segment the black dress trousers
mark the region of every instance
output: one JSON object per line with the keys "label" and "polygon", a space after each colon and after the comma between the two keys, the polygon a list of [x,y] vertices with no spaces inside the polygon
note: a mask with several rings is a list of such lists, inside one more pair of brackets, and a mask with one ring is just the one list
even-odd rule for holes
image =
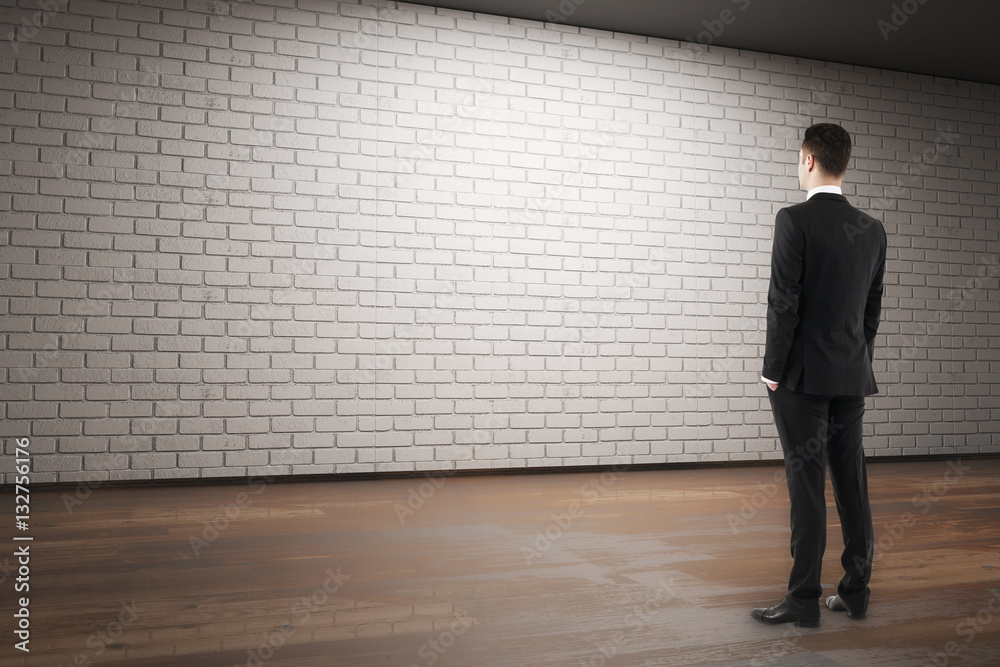
{"label": "black dress trousers", "polygon": [[836,590],[850,610],[867,610],[874,548],[874,533],[868,493],[865,459],[862,443],[862,423],[865,406],[864,396],[843,396],[800,393],[779,386],[777,390],[767,390],[783,451],[787,485],[790,499],[791,549],[793,564],[789,578],[787,601],[794,609],[811,613],[822,593],[821,572],[826,539],[825,469],[829,466],[835,500],[841,523],[844,545],[841,560],[845,573]]}

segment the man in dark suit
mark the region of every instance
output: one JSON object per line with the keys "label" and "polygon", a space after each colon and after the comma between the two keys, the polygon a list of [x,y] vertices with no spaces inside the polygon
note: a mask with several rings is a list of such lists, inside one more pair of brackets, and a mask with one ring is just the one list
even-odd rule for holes
{"label": "man in dark suit", "polygon": [[768,295],[766,343],[762,373],[782,447],[790,505],[792,567],[786,596],[774,607],[753,609],[752,616],[765,623],[794,623],[799,626],[819,626],[820,577],[826,539],[825,469],[829,466],[845,546],[841,560],[845,573],[834,595],[825,600],[830,610],[847,611],[850,618],[864,618],[868,607],[874,540],[862,437],[865,397],[878,392],[871,363],[880,316],[887,240],[881,222],[851,206],[840,190],[851,152],[851,136],[838,125],[823,123],[807,128],[799,155],[798,175],[801,188],[808,191],[806,202],[780,209],[775,224]]}

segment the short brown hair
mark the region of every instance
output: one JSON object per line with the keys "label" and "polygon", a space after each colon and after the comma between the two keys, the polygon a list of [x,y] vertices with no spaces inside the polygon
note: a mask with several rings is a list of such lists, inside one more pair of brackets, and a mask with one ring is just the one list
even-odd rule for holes
{"label": "short brown hair", "polygon": [[840,177],[846,172],[852,146],[850,135],[845,129],[838,125],[830,123],[819,123],[811,126],[806,130],[802,144],[803,153],[813,155],[823,172],[834,177]]}

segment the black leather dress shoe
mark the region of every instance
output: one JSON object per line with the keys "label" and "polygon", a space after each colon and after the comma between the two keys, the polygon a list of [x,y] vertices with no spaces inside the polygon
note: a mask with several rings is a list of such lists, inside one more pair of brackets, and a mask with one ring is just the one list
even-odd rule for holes
{"label": "black leather dress shoe", "polygon": [[846,611],[849,618],[854,619],[864,619],[866,616],[866,611],[853,611],[847,607],[839,595],[836,595],[827,597],[826,602],[826,606],[830,609],[836,611]]}
{"label": "black leather dress shoe", "polygon": [[769,624],[779,624],[793,622],[796,627],[819,627],[820,623],[818,614],[814,617],[808,617],[801,613],[791,609],[787,602],[787,598],[780,601],[777,605],[767,608],[757,608],[752,611],[752,616],[762,622]]}

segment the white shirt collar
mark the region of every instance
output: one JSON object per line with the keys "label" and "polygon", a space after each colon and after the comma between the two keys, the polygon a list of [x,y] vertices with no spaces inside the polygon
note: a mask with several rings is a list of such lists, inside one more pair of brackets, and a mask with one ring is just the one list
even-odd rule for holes
{"label": "white shirt collar", "polygon": [[807,200],[817,193],[829,193],[841,195],[843,194],[840,186],[832,185],[821,185],[809,190],[807,194]]}

